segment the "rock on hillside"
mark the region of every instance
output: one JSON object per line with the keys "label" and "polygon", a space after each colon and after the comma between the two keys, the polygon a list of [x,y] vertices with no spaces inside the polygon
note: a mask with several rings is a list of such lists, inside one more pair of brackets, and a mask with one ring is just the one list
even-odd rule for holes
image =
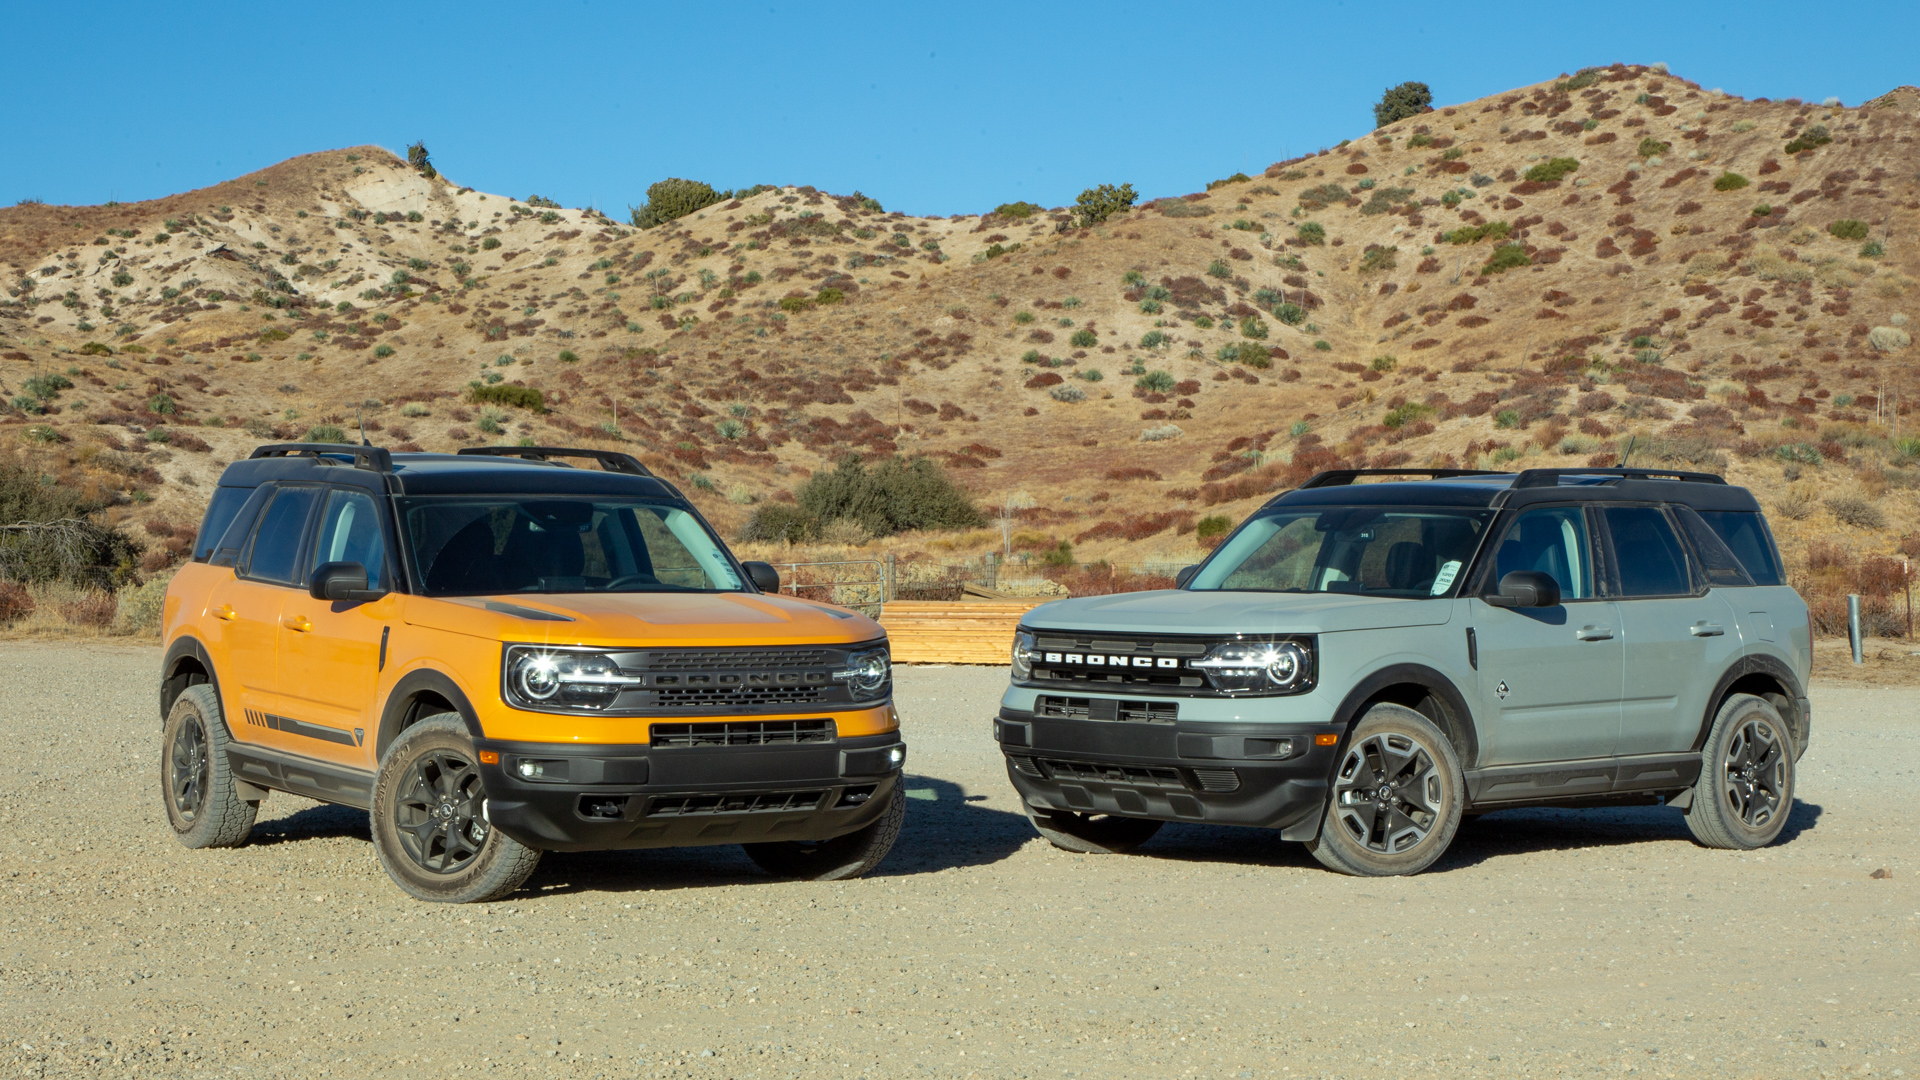
{"label": "rock on hillside", "polygon": [[[622,446],[687,485],[726,528],[840,455],[900,451],[938,456],[991,504],[1024,491],[1023,545],[1075,541],[1081,557],[1190,561],[1198,517],[1243,515],[1271,493],[1327,465],[1535,465],[1617,461],[1719,470],[1777,503],[1788,547],[1831,533],[1862,551],[1890,550],[1915,526],[1916,444],[1906,444],[1920,177],[1914,96],[1903,88],[1858,109],[1733,98],[1648,67],[1615,65],[1406,119],[1331,149],[1080,227],[1065,210],[918,219],[805,187],[769,187],[644,231],[583,211],[474,192],[370,147],[308,155],[215,187],[145,204],[0,209],[0,381],[11,404],[0,430],[16,446],[144,499],[138,514],[190,518],[219,464],[259,441],[364,421],[375,441],[434,449],[519,439]],[[540,389],[546,412],[472,403],[470,388],[500,384]],[[937,542],[961,550],[998,546],[997,532]]]}

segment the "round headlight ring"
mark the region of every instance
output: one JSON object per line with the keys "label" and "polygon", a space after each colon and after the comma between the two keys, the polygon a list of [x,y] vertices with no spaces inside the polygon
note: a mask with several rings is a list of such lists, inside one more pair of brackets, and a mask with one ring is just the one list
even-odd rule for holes
{"label": "round headlight ring", "polygon": [[1036,642],[1033,634],[1026,632],[1017,632],[1014,639],[1011,654],[1011,665],[1014,678],[1025,679],[1031,676],[1034,651]]}
{"label": "round headlight ring", "polygon": [[562,686],[559,661],[552,654],[533,654],[521,658],[516,665],[515,676],[519,691],[530,699],[540,701],[549,700],[559,692]]}

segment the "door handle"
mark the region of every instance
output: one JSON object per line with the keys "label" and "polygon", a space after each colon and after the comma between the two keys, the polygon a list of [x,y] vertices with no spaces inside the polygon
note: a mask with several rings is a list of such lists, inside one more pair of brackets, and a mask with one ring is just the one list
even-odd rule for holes
{"label": "door handle", "polygon": [[282,626],[292,631],[304,633],[312,630],[312,625],[305,615],[295,615],[282,618]]}
{"label": "door handle", "polygon": [[1589,625],[1579,628],[1576,632],[1577,640],[1589,641],[1610,640],[1613,636],[1613,631],[1611,627]]}
{"label": "door handle", "polygon": [[213,610],[212,614],[217,618],[223,621],[231,622],[238,618],[238,612],[229,604],[224,604]]}
{"label": "door handle", "polygon": [[1701,621],[1696,623],[1689,628],[1690,632],[1693,636],[1700,637],[1720,636],[1724,634],[1724,627],[1720,624]]}

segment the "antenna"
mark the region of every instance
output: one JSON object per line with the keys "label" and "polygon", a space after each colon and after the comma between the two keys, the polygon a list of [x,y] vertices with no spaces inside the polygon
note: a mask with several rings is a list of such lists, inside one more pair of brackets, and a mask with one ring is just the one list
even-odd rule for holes
{"label": "antenna", "polygon": [[361,406],[356,405],[356,426],[359,430],[362,446],[371,446],[371,442],[365,438],[364,427],[361,416]]}
{"label": "antenna", "polygon": [[1623,454],[1620,462],[1618,468],[1626,468],[1635,443],[1637,440],[1637,435],[1630,437],[1629,443]]}

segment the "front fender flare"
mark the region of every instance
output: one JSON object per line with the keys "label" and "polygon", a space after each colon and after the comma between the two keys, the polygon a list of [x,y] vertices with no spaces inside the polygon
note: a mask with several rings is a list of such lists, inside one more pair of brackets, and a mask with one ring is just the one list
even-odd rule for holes
{"label": "front fender flare", "polygon": [[429,694],[446,700],[460,716],[471,736],[477,739],[485,736],[477,714],[468,696],[453,679],[441,671],[430,668],[419,668],[400,676],[386,698],[376,736],[376,761],[383,757],[386,749],[410,721],[419,718],[411,715],[415,703],[422,697]]}

